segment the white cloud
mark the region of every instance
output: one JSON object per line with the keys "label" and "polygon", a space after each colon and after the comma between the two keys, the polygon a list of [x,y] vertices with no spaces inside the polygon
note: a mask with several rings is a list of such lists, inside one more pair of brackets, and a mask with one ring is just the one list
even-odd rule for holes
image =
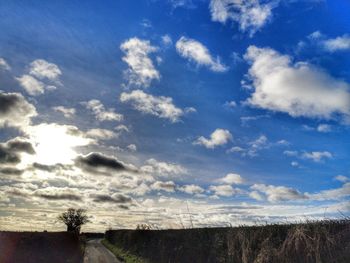
{"label": "white cloud", "polygon": [[143,113],[153,115],[162,118],[168,119],[172,122],[176,122],[180,120],[180,118],[184,113],[182,109],[176,107],[173,103],[172,98],[163,96],[155,96],[146,93],[141,90],[135,90],[130,93],[123,92],[120,97],[120,101],[124,103],[130,102],[133,108]]}
{"label": "white cloud", "polygon": [[331,132],[332,128],[332,126],[327,124],[319,124],[317,127],[317,131],[320,132],[324,133]]}
{"label": "white cloud", "polygon": [[228,101],[224,103],[224,107],[231,108],[235,108],[237,105],[238,104],[234,101]]}
{"label": "white cloud", "polygon": [[169,36],[171,35],[165,34],[167,35],[163,35],[162,38],[161,36],[162,42],[165,46],[169,46],[172,45],[173,42],[171,37]]}
{"label": "white cloud", "polygon": [[328,38],[319,31],[315,31],[308,36],[308,39],[312,41],[323,48],[325,50],[329,52],[333,52],[350,50],[350,35],[346,34],[333,38]]}
{"label": "white cloud", "polygon": [[291,164],[291,166],[295,167],[299,167],[300,166],[298,162],[296,161],[292,161]]}
{"label": "white cloud", "polygon": [[186,168],[178,164],[159,161],[155,159],[152,158],[147,160],[145,165],[140,168],[141,171],[150,174],[156,175],[162,177],[176,176],[181,175],[189,173],[188,172]]}
{"label": "white cloud", "polygon": [[52,81],[58,81],[59,76],[63,73],[61,71],[59,68],[56,64],[50,63],[45,60],[41,59],[38,59],[31,62],[29,70],[29,74],[39,79],[45,79],[45,78]]}
{"label": "white cloud", "polygon": [[323,41],[323,45],[325,49],[331,52],[347,50],[350,50],[350,35],[344,35],[331,39],[327,39]]}
{"label": "white cloud", "polygon": [[339,181],[344,183],[350,181],[350,178],[342,175],[338,175],[333,178],[338,181]]}
{"label": "white cloud", "polygon": [[69,108],[62,106],[56,106],[52,108],[54,111],[59,112],[63,114],[65,118],[71,118],[75,115],[76,111],[74,108]]}
{"label": "white cloud", "polygon": [[235,189],[230,185],[219,185],[217,186],[210,186],[209,189],[210,191],[214,192],[214,194],[218,196],[222,196],[229,197],[239,192],[239,191]]}
{"label": "white cloud", "polygon": [[117,126],[114,128],[114,129],[119,132],[130,132],[129,128],[125,125],[121,124]]}
{"label": "white cloud", "polygon": [[6,70],[10,71],[8,70],[11,70],[11,68],[5,59],[4,59],[0,57],[0,69]]}
{"label": "white cloud", "polygon": [[250,197],[258,201],[263,201],[264,199],[264,197],[257,191],[253,191],[249,193],[249,197]]}
{"label": "white cloud", "polygon": [[[303,200],[308,198],[307,196],[292,188],[290,188],[283,186],[279,186],[260,184],[255,184],[251,186],[251,189],[258,191],[260,193],[264,194],[269,202],[290,201]],[[255,197],[250,196],[253,198]]]}
{"label": "white cloud", "polygon": [[94,99],[87,102],[86,102],[81,103],[88,109],[92,111],[97,120],[102,121],[122,121],[123,119],[123,115],[115,112],[116,111],[112,108],[108,108],[110,109],[106,110],[103,104],[98,100]]}
{"label": "white cloud", "polygon": [[109,140],[117,137],[117,134],[110,130],[98,128],[94,128],[96,129],[91,129],[86,132],[86,134],[87,136],[95,139],[104,140]]}
{"label": "white cloud", "polygon": [[29,94],[33,96],[36,96],[44,93],[45,89],[45,84],[32,76],[28,75],[23,75],[20,77],[16,78],[17,80],[20,84],[28,93]]}
{"label": "white cloud", "polygon": [[211,0],[210,5],[210,9],[212,20],[217,22],[226,23],[226,21],[231,20],[239,24],[239,29],[243,32],[249,32],[250,36],[251,36],[265,25],[272,17],[272,10],[276,1],[268,1],[264,4],[260,4],[260,0]]}
{"label": "white cloud", "polygon": [[155,68],[152,61],[149,57],[149,54],[157,51],[157,48],[151,45],[149,41],[140,39],[135,37],[129,39],[121,44],[120,48],[126,55],[121,59],[128,64],[129,68],[125,73],[128,81],[130,85],[134,85],[138,87],[143,87],[148,88],[153,80],[160,80],[160,74]]}
{"label": "white cloud", "polygon": [[252,63],[251,67],[249,70],[249,76],[253,82],[254,93],[246,102],[252,106],[270,110],[284,112],[294,117],[302,116],[307,117],[330,119],[338,114],[342,115],[345,119],[349,118],[350,108],[350,101],[349,84],[343,81],[335,79],[323,71],[305,62],[300,62],[293,64],[289,56],[283,55],[272,49],[268,48],[258,48],[254,46],[250,46],[244,56],[246,60]]}
{"label": "white cloud", "polygon": [[215,147],[227,144],[228,142],[232,140],[233,136],[232,135],[228,130],[224,129],[220,129],[218,128],[211,134],[209,139],[206,138],[202,136],[200,137],[195,141],[194,142],[195,145],[201,145],[209,149],[214,149]]}
{"label": "white cloud", "polygon": [[242,184],[246,181],[238,174],[232,173],[227,174],[225,177],[224,177],[218,180],[218,182],[227,184],[231,185],[236,184]]}
{"label": "white cloud", "polygon": [[235,146],[233,147],[228,150],[227,149],[227,153],[244,153],[246,150],[241,147],[237,146]]}
{"label": "white cloud", "polygon": [[193,39],[187,38],[182,36],[176,43],[176,49],[179,54],[183,57],[198,64],[198,65],[205,66],[209,67],[212,71],[217,72],[223,72],[229,70],[226,66],[220,62],[220,58],[218,56],[215,60],[207,48],[201,43]]}
{"label": "white cloud", "polygon": [[34,105],[30,104],[20,93],[7,93],[0,91],[0,128],[5,126],[16,127],[22,129],[24,129],[31,124],[31,118],[37,115],[36,109],[35,109]]}
{"label": "white cloud", "polygon": [[169,1],[174,9],[175,9],[180,7],[189,9],[194,8],[195,8],[195,5],[193,4],[193,0],[169,0]]}
{"label": "white cloud", "polygon": [[324,160],[325,159],[329,159],[333,158],[333,156],[330,152],[326,151],[321,152],[315,151],[311,152],[305,152],[300,156],[305,159],[310,159],[314,161],[315,162],[319,162]]}
{"label": "white cloud", "polygon": [[260,135],[257,139],[247,142],[247,146],[243,148],[238,146],[235,146],[228,150],[227,149],[227,153],[239,153],[243,156],[255,157],[259,155],[259,151],[266,149],[272,146],[274,146],[285,145],[287,142],[283,140],[279,141],[274,144],[273,143],[269,143],[268,138],[264,135]]}
{"label": "white cloud", "polygon": [[129,144],[127,147],[128,150],[132,152],[136,152],[137,150],[137,146],[134,144]]}
{"label": "white cloud", "polygon": [[185,185],[178,188],[178,190],[179,190],[185,193],[195,195],[202,194],[205,190],[201,187],[197,185],[191,184],[189,185]]}
{"label": "white cloud", "polygon": [[[307,151],[302,152],[287,150],[282,153],[290,157],[295,157],[303,159],[309,159],[315,162],[320,162],[324,160],[325,159],[332,159],[333,157],[333,156],[330,152],[326,151],[321,151],[323,152],[318,151],[306,152]],[[296,164],[291,166],[298,166],[298,162],[293,162]]]}
{"label": "white cloud", "polygon": [[318,193],[312,194],[308,194],[309,198],[313,199],[314,200],[339,200],[345,197],[349,197],[350,195],[350,182],[345,182],[340,188],[325,190],[321,191]]}

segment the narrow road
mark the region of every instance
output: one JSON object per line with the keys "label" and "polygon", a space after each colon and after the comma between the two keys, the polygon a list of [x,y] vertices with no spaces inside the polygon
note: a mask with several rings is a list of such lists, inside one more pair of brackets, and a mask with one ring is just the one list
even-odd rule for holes
{"label": "narrow road", "polygon": [[87,242],[86,246],[84,259],[84,263],[121,263],[121,262],[117,260],[115,256],[106,248],[101,244],[101,239],[94,239]]}

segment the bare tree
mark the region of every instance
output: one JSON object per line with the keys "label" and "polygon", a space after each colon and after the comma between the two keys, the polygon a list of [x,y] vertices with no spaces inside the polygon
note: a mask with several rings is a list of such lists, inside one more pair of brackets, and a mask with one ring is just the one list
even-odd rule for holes
{"label": "bare tree", "polygon": [[86,210],[82,209],[78,209],[70,208],[67,211],[58,216],[58,220],[64,223],[67,227],[67,231],[70,232],[74,232],[79,233],[82,225],[83,225],[89,222],[88,217],[86,214]]}

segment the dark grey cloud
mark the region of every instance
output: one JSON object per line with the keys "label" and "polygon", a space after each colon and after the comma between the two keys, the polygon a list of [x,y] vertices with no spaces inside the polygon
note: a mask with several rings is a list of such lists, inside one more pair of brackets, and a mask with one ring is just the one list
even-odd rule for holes
{"label": "dark grey cloud", "polygon": [[20,158],[17,153],[12,152],[6,147],[2,145],[0,145],[0,163],[5,164],[3,163],[11,164],[15,164],[20,162]]}
{"label": "dark grey cloud", "polygon": [[80,156],[76,158],[76,165],[86,170],[92,170],[101,168],[104,169],[108,169],[116,171],[124,171],[129,170],[122,162],[115,158],[104,155],[101,153],[92,152],[87,155],[83,156]]}
{"label": "dark grey cloud", "polygon": [[66,165],[59,163],[52,165],[47,165],[35,162],[32,164],[32,168],[44,171],[51,172],[63,169],[68,169],[72,167],[70,165]]}
{"label": "dark grey cloud", "polygon": [[24,171],[19,169],[8,167],[6,168],[0,168],[0,174],[11,175],[21,175]]}
{"label": "dark grey cloud", "polygon": [[104,203],[102,202],[113,203],[128,203],[132,202],[132,198],[128,196],[121,194],[105,195],[99,194],[97,195],[91,195],[91,198],[92,196],[94,202],[99,202]]}
{"label": "dark grey cloud", "polygon": [[30,143],[19,138],[15,138],[11,140],[4,143],[0,143],[0,163],[5,164],[15,164],[21,162],[19,153],[21,152],[25,152],[29,154],[34,154],[35,152],[33,147]]}
{"label": "dark grey cloud", "polygon": [[22,128],[30,124],[30,118],[37,115],[35,107],[31,104],[19,93],[7,93],[0,91],[0,127],[7,126]]}
{"label": "dark grey cloud", "polygon": [[7,148],[15,152],[25,152],[29,154],[34,154],[35,152],[35,151],[31,143],[20,138],[14,138],[6,143]]}
{"label": "dark grey cloud", "polygon": [[49,200],[55,201],[56,200],[65,200],[76,201],[80,201],[83,199],[79,196],[74,194],[40,194],[36,194],[36,196],[37,196],[44,199]]}

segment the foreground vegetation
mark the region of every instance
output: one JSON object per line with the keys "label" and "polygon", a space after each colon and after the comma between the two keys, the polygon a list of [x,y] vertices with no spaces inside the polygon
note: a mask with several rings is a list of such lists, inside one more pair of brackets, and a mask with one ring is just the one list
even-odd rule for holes
{"label": "foreground vegetation", "polygon": [[79,239],[79,236],[74,233],[62,232],[0,232],[0,262],[3,263],[18,263],[16,262],[27,263],[79,263],[83,261],[83,248]]}
{"label": "foreground vegetation", "polygon": [[179,262],[208,262],[259,263],[350,263],[350,219],[341,220],[327,220],[294,224],[281,224],[261,226],[245,226],[230,228],[212,228],[169,230],[114,230],[107,231],[105,236],[108,242],[123,252],[127,251],[131,254],[146,259],[150,262],[164,263]]}
{"label": "foreground vegetation", "polygon": [[106,240],[105,239],[100,242],[113,253],[116,257],[118,259],[123,262],[128,263],[146,263],[149,261],[144,260],[139,257],[132,254],[112,244]]}

